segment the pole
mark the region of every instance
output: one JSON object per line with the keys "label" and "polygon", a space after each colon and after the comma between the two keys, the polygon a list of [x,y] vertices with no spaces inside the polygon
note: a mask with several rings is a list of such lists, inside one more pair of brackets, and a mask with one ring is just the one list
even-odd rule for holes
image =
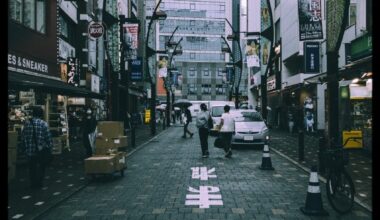
{"label": "pole", "polygon": [[125,16],[123,15],[119,15],[120,29],[120,33],[121,49],[120,66],[120,70],[122,81],[122,83],[125,83],[126,90],[125,93],[125,108],[126,112],[122,112],[121,115],[121,120],[126,119],[128,120],[127,112],[129,113],[130,106],[129,105],[129,79],[128,75],[125,70],[125,50],[128,49],[124,41],[124,33],[123,26],[125,22]]}
{"label": "pole", "polygon": [[304,138],[303,125],[302,128],[299,128],[298,145],[298,149],[299,157],[298,155],[299,161],[304,161]]}
{"label": "pole", "polygon": [[[147,31],[147,35],[145,47],[145,51],[146,59],[145,64],[146,62],[146,68],[147,74],[149,78],[151,86],[151,100],[150,104],[151,114],[151,119],[150,123],[151,129],[151,135],[155,135],[156,133],[156,123],[155,116],[156,96],[156,86],[155,81],[156,79],[153,80],[149,70],[148,59],[149,58],[148,51],[148,46],[150,31],[154,18],[154,16],[152,16],[148,25]],[[153,12],[153,15],[155,15],[158,8],[162,0],[159,0]]]}
{"label": "pole", "polygon": [[328,82],[327,86],[328,94],[328,132],[330,140],[332,147],[338,146],[339,142],[339,108],[338,104],[339,100],[339,84],[337,76],[338,72],[338,51],[333,51],[331,52],[327,52],[327,72]]}

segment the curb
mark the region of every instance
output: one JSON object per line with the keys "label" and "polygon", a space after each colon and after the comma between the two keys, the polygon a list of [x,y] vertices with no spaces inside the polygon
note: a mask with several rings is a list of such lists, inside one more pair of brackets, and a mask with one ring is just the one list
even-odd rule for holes
{"label": "curb", "polygon": [[[288,160],[292,163],[300,168],[307,173],[310,174],[310,169],[306,167],[294,160],[282,153],[272,147],[271,150],[273,150],[275,153]],[[355,202],[359,205],[365,209],[370,212],[372,212],[372,208],[370,207],[355,196],[354,197],[354,202]],[[319,180],[324,183],[326,184],[326,182],[327,182],[325,178],[319,175],[318,176]]]}

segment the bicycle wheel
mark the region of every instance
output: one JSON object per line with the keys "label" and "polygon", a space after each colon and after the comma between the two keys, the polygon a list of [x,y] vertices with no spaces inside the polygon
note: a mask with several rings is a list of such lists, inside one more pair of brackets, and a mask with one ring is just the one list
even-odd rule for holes
{"label": "bicycle wheel", "polygon": [[351,178],[348,173],[344,170],[330,173],[327,181],[326,186],[327,197],[329,202],[333,208],[335,210],[339,213],[343,214],[347,213],[352,209],[354,201],[354,197],[355,191],[353,182]]}

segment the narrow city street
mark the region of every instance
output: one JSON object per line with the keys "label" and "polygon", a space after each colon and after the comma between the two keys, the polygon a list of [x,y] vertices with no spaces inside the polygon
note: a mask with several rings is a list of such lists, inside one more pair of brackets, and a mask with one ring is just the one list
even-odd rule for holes
{"label": "narrow city street", "polygon": [[[106,176],[97,178],[67,199],[59,203],[42,215],[38,219],[153,219],[295,219],[371,219],[372,213],[355,203],[352,212],[343,216],[339,215],[332,209],[327,200],[325,190],[325,184],[320,182],[321,195],[324,209],[329,213],[329,217],[312,217],[304,215],[300,210],[305,204],[309,179],[309,174],[282,156],[272,151],[270,155],[274,171],[263,170],[259,169],[263,154],[261,149],[245,148],[240,147],[233,149],[232,158],[225,158],[223,150],[212,147],[214,137],[209,138],[210,158],[201,158],[199,137],[197,133],[191,138],[182,139],[183,126],[172,126],[162,132],[150,141],[138,147],[136,151],[127,157],[127,167],[123,178],[117,174],[113,177]],[[195,132],[195,126],[191,123],[190,130]],[[202,198],[197,200],[197,192]]]}

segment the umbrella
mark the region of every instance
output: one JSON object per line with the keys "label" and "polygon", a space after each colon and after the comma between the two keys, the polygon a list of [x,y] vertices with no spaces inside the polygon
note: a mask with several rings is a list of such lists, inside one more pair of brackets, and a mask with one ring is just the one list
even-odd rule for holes
{"label": "umbrella", "polygon": [[185,99],[181,99],[177,100],[174,104],[175,107],[180,107],[180,108],[184,107],[186,108],[192,105],[192,104],[189,100]]}

